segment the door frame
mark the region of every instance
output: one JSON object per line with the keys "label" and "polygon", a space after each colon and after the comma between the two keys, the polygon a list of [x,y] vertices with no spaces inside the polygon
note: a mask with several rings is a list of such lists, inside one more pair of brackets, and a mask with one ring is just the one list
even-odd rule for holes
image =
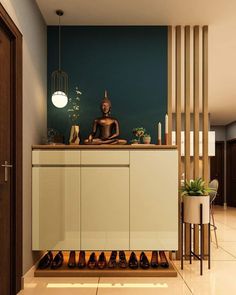
{"label": "door frame", "polygon": [[[225,189],[226,185],[225,172],[225,163],[226,165],[225,160],[226,160],[225,157],[225,147],[226,149],[225,141],[215,141],[215,147],[216,149],[216,145],[217,143],[222,145],[223,147],[223,179],[222,177],[223,183],[223,199],[221,195],[222,204],[219,205],[221,206],[223,206],[225,202]],[[212,172],[213,171],[210,171],[210,176]],[[215,152],[215,156],[216,158],[216,154]],[[213,180],[212,176],[211,179],[212,180]],[[220,204],[216,204],[218,205]]]}
{"label": "door frame", "polygon": [[[231,190],[230,181],[230,157],[229,152],[230,144],[235,142],[236,144],[236,138],[232,138],[234,139],[227,140],[226,143],[226,149],[227,157],[226,155],[227,161],[226,159],[227,163],[227,169],[226,173],[227,177],[227,187],[226,191],[227,191],[226,195],[229,196],[230,194],[230,188]],[[227,203],[228,205],[228,201],[227,199]]]}
{"label": "door frame", "polygon": [[11,283],[12,285],[11,294],[17,294],[21,289],[22,267],[22,171],[22,99],[22,34],[16,26],[11,18],[6,11],[0,2],[0,26],[4,26],[9,31],[12,36],[13,60],[14,58],[13,72],[11,77],[13,84],[11,98],[12,109],[11,120],[13,133],[11,138],[12,142],[12,148],[11,153],[14,165],[12,172],[13,180],[11,198],[11,247],[10,251],[11,277]]}

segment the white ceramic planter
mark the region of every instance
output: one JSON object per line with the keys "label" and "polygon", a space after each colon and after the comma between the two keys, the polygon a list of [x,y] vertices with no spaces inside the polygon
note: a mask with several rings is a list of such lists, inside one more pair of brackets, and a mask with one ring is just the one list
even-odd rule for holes
{"label": "white ceramic planter", "polygon": [[143,137],[143,143],[146,144],[150,144],[151,142],[151,137],[149,136],[145,137]]}
{"label": "white ceramic planter", "polygon": [[203,216],[202,223],[205,224],[209,223],[210,219],[210,201],[209,196],[183,196],[184,208],[184,222],[187,223],[196,224],[200,224],[200,204],[204,205],[203,206]]}

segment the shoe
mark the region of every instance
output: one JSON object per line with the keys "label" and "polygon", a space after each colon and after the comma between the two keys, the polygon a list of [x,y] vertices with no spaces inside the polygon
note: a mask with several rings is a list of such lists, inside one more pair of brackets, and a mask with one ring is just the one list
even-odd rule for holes
{"label": "shoe", "polygon": [[117,265],[116,259],[117,255],[117,251],[112,251],[110,257],[108,264],[108,268],[115,268]]}
{"label": "shoe", "polygon": [[129,267],[132,269],[137,269],[138,267],[138,261],[135,253],[133,252],[132,252],[129,259]]}
{"label": "shoe", "polygon": [[147,257],[145,253],[143,251],[140,255],[140,267],[143,269],[148,269],[150,265]]}
{"label": "shoe", "polygon": [[90,255],[90,257],[88,261],[88,266],[87,264],[88,268],[92,269],[96,268],[97,264],[97,260],[96,255],[94,252]]}
{"label": "shoe", "polygon": [[85,251],[80,251],[78,264],[78,268],[82,269],[86,267],[86,266]]}
{"label": "shoe", "polygon": [[104,252],[102,252],[99,257],[97,265],[99,269],[104,269],[106,267],[107,263],[106,258]]}
{"label": "shoe", "polygon": [[168,268],[169,266],[169,264],[166,256],[164,251],[159,251],[160,259],[160,266],[164,268]]}
{"label": "shoe", "polygon": [[156,251],[152,251],[151,263],[151,267],[153,268],[157,268],[159,264],[158,263],[158,252]]}
{"label": "shoe", "polygon": [[59,251],[54,258],[52,262],[51,267],[52,269],[56,269],[62,266],[64,260],[62,251]]}
{"label": "shoe", "polygon": [[70,253],[68,263],[68,267],[71,268],[75,268],[76,266],[76,260],[75,255],[76,257],[75,251],[70,251]]}
{"label": "shoe", "polygon": [[128,264],[126,259],[125,252],[123,251],[119,251],[119,259],[118,266],[121,268],[127,268]]}
{"label": "shoe", "polygon": [[41,259],[38,266],[41,269],[45,269],[49,267],[50,266],[53,259],[53,255],[51,251],[48,251]]}

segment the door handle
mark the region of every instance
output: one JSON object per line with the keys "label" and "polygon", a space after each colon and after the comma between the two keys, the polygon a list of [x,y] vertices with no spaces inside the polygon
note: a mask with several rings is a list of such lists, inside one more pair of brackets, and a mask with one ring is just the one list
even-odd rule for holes
{"label": "door handle", "polygon": [[12,168],[14,166],[9,164],[8,165],[8,161],[5,161],[5,164],[1,165],[2,168],[3,166],[5,170],[5,174],[4,181],[7,182],[8,180],[8,168]]}

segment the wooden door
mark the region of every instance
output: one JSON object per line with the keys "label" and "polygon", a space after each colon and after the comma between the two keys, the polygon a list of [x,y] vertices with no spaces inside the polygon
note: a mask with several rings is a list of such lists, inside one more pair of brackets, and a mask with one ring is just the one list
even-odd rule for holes
{"label": "wooden door", "polygon": [[0,93],[0,251],[1,255],[0,264],[0,294],[9,294],[10,286],[10,261],[11,257],[10,253],[11,245],[11,237],[10,233],[11,223],[11,187],[12,177],[11,168],[6,166],[12,164],[11,147],[11,136],[12,132],[11,127],[11,84],[11,40],[8,34],[3,27],[0,27]]}
{"label": "wooden door", "polygon": [[22,36],[0,2],[0,251],[1,255],[0,260],[0,295],[12,295],[18,293],[21,287],[22,267]]}
{"label": "wooden door", "polygon": [[235,140],[229,141],[227,143],[227,202],[228,206],[231,206],[236,207],[236,161],[236,138]]}
{"label": "wooden door", "polygon": [[219,141],[215,143],[215,157],[211,157],[210,164],[211,174],[210,172],[211,178],[211,180],[216,179],[218,180],[219,184],[218,193],[214,202],[214,204],[221,205],[223,206],[224,202],[224,143],[223,141]]}

